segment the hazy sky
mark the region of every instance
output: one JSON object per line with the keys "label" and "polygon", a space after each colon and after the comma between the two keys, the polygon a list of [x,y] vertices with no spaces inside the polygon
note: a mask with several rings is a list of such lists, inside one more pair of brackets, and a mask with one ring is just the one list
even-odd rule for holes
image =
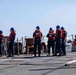
{"label": "hazy sky", "polygon": [[64,26],[67,31],[68,35],[75,34],[76,34],[76,0],[0,0],[0,29],[2,29],[5,36],[6,34],[8,37],[10,30],[10,28],[13,27],[15,28],[17,35],[17,37],[27,36],[31,37],[36,27],[36,26],[40,26],[41,32],[42,30],[43,35],[46,35],[47,34],[50,27],[51,27],[55,30],[56,29],[56,25]]}

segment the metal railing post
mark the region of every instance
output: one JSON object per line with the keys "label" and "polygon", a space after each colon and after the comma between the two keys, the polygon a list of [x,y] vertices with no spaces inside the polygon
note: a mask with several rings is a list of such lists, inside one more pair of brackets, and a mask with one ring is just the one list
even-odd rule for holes
{"label": "metal railing post", "polygon": [[[23,51],[23,36],[22,38],[22,51]],[[23,53],[23,52],[22,52],[22,53]]]}
{"label": "metal railing post", "polygon": [[19,54],[19,41],[17,37],[17,41],[18,51],[18,56]]}

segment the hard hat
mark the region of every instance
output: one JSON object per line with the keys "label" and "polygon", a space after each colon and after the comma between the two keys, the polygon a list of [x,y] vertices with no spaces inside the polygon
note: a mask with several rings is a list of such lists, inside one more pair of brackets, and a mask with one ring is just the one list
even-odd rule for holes
{"label": "hard hat", "polygon": [[50,28],[49,31],[50,29],[50,31],[54,29]]}
{"label": "hard hat", "polygon": [[40,29],[39,25],[38,27],[37,25],[36,29]]}
{"label": "hard hat", "polygon": [[14,28],[13,27],[9,30],[14,31]]}
{"label": "hard hat", "polygon": [[64,30],[64,27],[61,27],[62,30]]}
{"label": "hard hat", "polygon": [[59,29],[60,27],[61,26],[57,25],[56,28]]}
{"label": "hard hat", "polygon": [[0,34],[4,33],[2,32],[4,31],[0,30]]}

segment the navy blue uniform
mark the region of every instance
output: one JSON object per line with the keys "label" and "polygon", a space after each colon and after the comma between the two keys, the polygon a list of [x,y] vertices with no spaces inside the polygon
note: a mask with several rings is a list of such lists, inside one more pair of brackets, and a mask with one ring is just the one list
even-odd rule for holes
{"label": "navy blue uniform", "polygon": [[36,52],[38,48],[38,55],[40,58],[41,50],[41,44],[42,32],[41,34],[40,30],[35,30],[34,34],[33,32],[34,44],[34,57],[36,57]]}
{"label": "navy blue uniform", "polygon": [[54,49],[55,45],[54,44],[55,38],[55,34],[53,33],[49,33],[47,34],[48,40],[48,55],[50,55],[50,47],[52,47],[52,55],[56,54],[54,53]]}
{"label": "navy blue uniform", "polygon": [[56,38],[55,39],[56,43],[55,54],[56,56],[58,52],[60,57],[61,55],[61,48],[60,50],[61,46],[61,31],[62,30],[58,29],[56,31]]}
{"label": "navy blue uniform", "polygon": [[4,37],[1,33],[0,35],[0,56],[2,56],[2,46],[1,48],[2,44],[3,40],[4,40]]}
{"label": "navy blue uniform", "polygon": [[9,46],[8,53],[8,57],[15,55],[14,54],[14,50],[13,52],[14,45],[15,35],[16,35],[15,31],[11,31],[10,35],[9,36]]}
{"label": "navy blue uniform", "polygon": [[67,32],[64,30],[62,30],[62,45],[61,43],[62,47],[61,46],[63,55],[66,55],[66,48],[65,50],[66,44],[65,46],[66,40]]}

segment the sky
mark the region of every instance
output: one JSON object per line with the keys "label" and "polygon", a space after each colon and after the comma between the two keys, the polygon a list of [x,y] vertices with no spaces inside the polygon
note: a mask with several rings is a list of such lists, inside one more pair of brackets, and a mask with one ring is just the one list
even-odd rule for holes
{"label": "sky", "polygon": [[32,35],[34,31],[36,28],[36,26],[40,26],[40,29],[44,36],[46,36],[48,32],[50,27],[51,27],[55,30],[56,30],[56,26],[59,25],[62,27],[63,26],[66,30],[68,34],[68,38],[71,34],[74,34],[75,36],[76,32],[76,0],[0,0],[0,30],[2,30],[4,35],[7,36],[8,36],[10,32],[10,28],[13,27],[14,27],[14,28],[16,31],[16,37],[23,37],[27,36],[28,37],[32,37]]}

